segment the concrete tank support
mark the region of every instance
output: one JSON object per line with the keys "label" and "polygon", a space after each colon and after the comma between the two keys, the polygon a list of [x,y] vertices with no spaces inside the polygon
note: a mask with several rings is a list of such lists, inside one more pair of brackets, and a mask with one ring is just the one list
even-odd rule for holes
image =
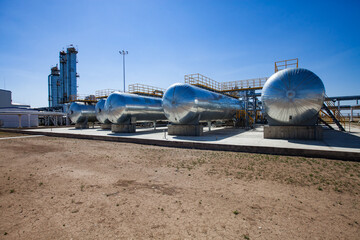
{"label": "concrete tank support", "polygon": [[75,123],[75,129],[88,129],[89,127],[89,123],[87,122],[81,122],[79,123]]}
{"label": "concrete tank support", "polygon": [[101,129],[106,130],[111,130],[112,128],[112,124],[110,123],[105,123],[101,124]]}
{"label": "concrete tank support", "polygon": [[267,139],[292,139],[313,140],[321,140],[323,137],[323,131],[322,126],[264,126],[264,138]]}
{"label": "concrete tank support", "polygon": [[115,133],[135,133],[136,131],[136,124],[112,124],[111,127],[111,131]]}
{"label": "concrete tank support", "polygon": [[181,125],[177,124],[175,125],[168,125],[168,133],[169,135],[188,136],[199,136],[203,135],[203,126],[201,125],[192,125],[186,124],[188,125]]}

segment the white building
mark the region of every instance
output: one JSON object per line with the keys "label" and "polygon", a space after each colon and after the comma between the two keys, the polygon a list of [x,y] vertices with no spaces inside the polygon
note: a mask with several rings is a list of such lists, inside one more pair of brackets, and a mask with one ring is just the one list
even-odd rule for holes
{"label": "white building", "polygon": [[12,104],[11,91],[0,89],[0,127],[6,128],[29,127],[38,127],[38,115],[34,115],[35,110],[31,109],[29,105]]}

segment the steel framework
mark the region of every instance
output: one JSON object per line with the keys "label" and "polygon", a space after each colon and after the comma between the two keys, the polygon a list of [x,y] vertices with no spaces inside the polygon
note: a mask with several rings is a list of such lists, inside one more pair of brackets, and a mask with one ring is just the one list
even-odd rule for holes
{"label": "steel framework", "polygon": [[294,58],[296,59],[291,59],[279,61],[275,62],[275,73],[279,71],[290,67],[294,68],[298,68],[298,58]]}
{"label": "steel framework", "polygon": [[161,98],[166,90],[166,89],[161,88],[147,85],[138,83],[134,84],[132,84],[128,85],[128,89],[129,93],[148,96],[159,97]]}
{"label": "steel framework", "polygon": [[95,96],[97,99],[106,98],[112,93],[115,92],[121,92],[120,90],[110,89],[103,89],[101,90],[96,90],[95,92]]}

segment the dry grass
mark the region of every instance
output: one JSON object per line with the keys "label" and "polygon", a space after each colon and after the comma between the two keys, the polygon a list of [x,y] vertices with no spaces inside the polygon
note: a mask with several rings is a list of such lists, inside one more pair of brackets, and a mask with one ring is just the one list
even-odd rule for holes
{"label": "dry grass", "polygon": [[[178,169],[184,169],[190,171],[199,168],[204,168],[208,175],[216,175],[227,176],[248,181],[264,180],[299,186],[307,186],[321,190],[325,190],[339,192],[347,192],[353,194],[360,194],[360,163],[356,162],[311,158],[258,154],[225,152],[215,151],[199,151],[193,150],[190,156],[185,154],[182,159],[175,163],[171,160],[172,150],[162,149],[163,156],[158,159],[166,162],[168,167],[172,167]],[[150,156],[154,154],[153,150],[147,150],[146,155]],[[170,161],[165,161],[167,157]]]}

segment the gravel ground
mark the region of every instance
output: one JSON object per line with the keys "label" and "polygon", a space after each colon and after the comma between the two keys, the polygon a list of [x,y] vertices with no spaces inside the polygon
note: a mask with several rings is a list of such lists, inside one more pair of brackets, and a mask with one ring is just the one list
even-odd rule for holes
{"label": "gravel ground", "polygon": [[360,239],[360,163],[308,158],[170,148],[121,143],[46,137],[0,139],[0,239],[210,239]]}

